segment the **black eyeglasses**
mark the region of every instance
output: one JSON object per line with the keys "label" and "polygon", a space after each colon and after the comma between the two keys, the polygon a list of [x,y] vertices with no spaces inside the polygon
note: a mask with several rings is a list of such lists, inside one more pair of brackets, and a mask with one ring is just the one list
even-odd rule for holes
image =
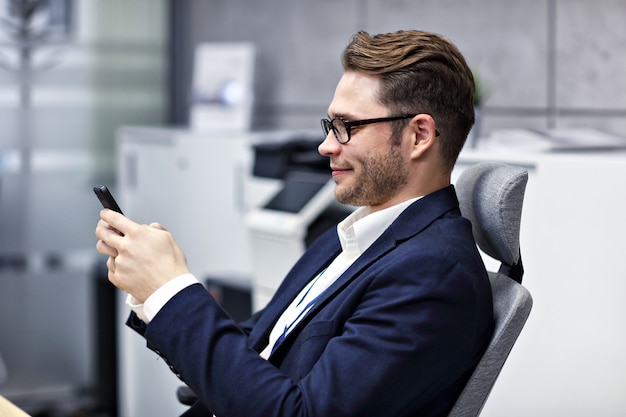
{"label": "black eyeglasses", "polygon": [[[346,120],[340,117],[336,117],[332,119],[321,119],[321,124],[325,137],[332,131],[336,139],[340,144],[344,144],[350,141],[351,137],[351,127],[377,123],[406,119],[415,117],[415,115],[401,115],[399,116],[392,116],[388,117],[367,119],[351,121]],[[436,130],[436,136],[439,136],[439,132]]]}

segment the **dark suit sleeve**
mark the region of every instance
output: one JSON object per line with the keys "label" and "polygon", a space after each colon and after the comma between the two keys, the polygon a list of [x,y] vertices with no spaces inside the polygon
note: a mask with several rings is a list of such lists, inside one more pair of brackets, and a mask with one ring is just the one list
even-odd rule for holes
{"label": "dark suit sleeve", "polygon": [[255,312],[251,317],[244,321],[240,323],[239,322],[239,326],[244,332],[245,333],[249,335],[263,313],[263,309],[259,311]]}

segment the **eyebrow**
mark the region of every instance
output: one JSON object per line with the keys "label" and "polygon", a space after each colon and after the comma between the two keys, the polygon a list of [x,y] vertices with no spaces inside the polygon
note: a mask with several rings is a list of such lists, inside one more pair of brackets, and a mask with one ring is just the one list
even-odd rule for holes
{"label": "eyebrow", "polygon": [[351,120],[355,120],[356,116],[345,113],[337,113],[333,115],[327,114],[327,116],[329,119],[338,118],[344,119],[348,121]]}

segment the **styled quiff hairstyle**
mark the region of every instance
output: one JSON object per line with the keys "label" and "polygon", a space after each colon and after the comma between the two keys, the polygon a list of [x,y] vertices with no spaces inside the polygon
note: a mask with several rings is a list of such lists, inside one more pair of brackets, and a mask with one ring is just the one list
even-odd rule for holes
{"label": "styled quiff hairstyle", "polygon": [[441,35],[422,31],[413,30],[382,34],[371,36],[363,30],[355,34],[344,51],[342,61],[344,71],[354,71],[380,77],[381,86],[377,94],[380,104],[388,108],[391,115],[428,113],[434,118],[440,137],[442,158],[447,169],[452,169],[474,122],[474,92],[475,86],[472,72],[457,47]]}

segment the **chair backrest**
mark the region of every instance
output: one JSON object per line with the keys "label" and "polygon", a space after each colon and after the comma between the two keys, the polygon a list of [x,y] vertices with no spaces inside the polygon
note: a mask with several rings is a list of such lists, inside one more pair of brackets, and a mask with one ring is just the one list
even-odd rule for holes
{"label": "chair backrest", "polygon": [[473,233],[478,246],[489,256],[501,262],[501,272],[521,283],[523,272],[520,251],[520,231],[522,208],[525,190],[528,178],[528,173],[526,169],[495,162],[483,162],[472,166],[463,171],[456,184],[456,189],[459,199],[462,215],[472,222]]}
{"label": "chair backrest", "polygon": [[461,394],[447,417],[472,417],[480,414],[502,368],[530,313],[532,306],[532,297],[526,288],[521,285],[523,270],[521,261],[519,240],[522,205],[528,174],[525,169],[500,163],[484,162],[470,167],[462,173],[456,184],[462,214],[471,221],[476,242],[483,252],[501,262],[500,272],[489,272],[493,295],[495,328],[490,343]]}

